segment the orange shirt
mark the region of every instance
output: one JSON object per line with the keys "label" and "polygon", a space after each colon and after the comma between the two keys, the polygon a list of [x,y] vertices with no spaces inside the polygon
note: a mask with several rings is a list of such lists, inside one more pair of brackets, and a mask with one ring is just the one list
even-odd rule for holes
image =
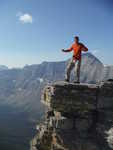
{"label": "orange shirt", "polygon": [[69,50],[70,51],[74,50],[73,51],[73,59],[75,59],[80,60],[81,58],[81,52],[84,51],[88,51],[88,48],[83,45],[82,43],[77,43],[79,44],[74,43]]}

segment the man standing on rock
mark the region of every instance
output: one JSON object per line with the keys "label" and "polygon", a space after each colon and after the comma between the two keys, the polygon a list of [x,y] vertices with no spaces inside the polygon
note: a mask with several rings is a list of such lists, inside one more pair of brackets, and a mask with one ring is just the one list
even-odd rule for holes
{"label": "man standing on rock", "polygon": [[69,62],[67,66],[66,72],[65,81],[69,82],[70,78],[70,75],[73,68],[75,68],[75,64],[77,63],[77,81],[74,82],[76,83],[80,83],[80,73],[81,61],[81,57],[82,51],[83,51],[87,52],[88,50],[88,48],[81,43],[79,43],[79,38],[80,37],[76,36],[74,38],[74,43],[70,48],[65,50],[63,48],[62,51],[65,52],[71,52],[73,49],[73,56],[71,60]]}

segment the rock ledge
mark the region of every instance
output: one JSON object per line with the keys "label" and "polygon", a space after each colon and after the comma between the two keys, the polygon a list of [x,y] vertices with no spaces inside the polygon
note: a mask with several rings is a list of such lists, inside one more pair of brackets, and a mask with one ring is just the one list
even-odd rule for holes
{"label": "rock ledge", "polygon": [[38,133],[35,138],[31,142],[31,150],[109,150],[113,149],[113,127],[112,129],[113,121],[113,82],[111,81],[102,82],[99,84],[80,84],[68,83],[61,81],[54,83],[45,87],[42,96],[42,102],[48,107],[48,111],[45,115],[45,121],[41,124],[37,126]]}

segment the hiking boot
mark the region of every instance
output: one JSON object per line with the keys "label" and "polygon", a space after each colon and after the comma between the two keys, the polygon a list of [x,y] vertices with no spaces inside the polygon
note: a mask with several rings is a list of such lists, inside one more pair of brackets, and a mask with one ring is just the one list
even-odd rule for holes
{"label": "hiking boot", "polygon": [[69,82],[69,79],[65,79],[66,82]]}
{"label": "hiking boot", "polygon": [[80,81],[74,81],[74,83],[80,84]]}

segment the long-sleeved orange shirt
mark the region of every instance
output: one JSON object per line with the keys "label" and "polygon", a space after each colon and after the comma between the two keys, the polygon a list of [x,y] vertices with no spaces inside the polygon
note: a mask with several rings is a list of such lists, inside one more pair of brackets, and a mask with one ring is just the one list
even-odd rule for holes
{"label": "long-sleeved orange shirt", "polygon": [[83,45],[82,43],[77,43],[79,44],[74,43],[69,49],[69,51],[72,51],[73,49],[73,59],[75,59],[80,60],[81,58],[81,52],[84,51],[88,51],[88,48]]}

